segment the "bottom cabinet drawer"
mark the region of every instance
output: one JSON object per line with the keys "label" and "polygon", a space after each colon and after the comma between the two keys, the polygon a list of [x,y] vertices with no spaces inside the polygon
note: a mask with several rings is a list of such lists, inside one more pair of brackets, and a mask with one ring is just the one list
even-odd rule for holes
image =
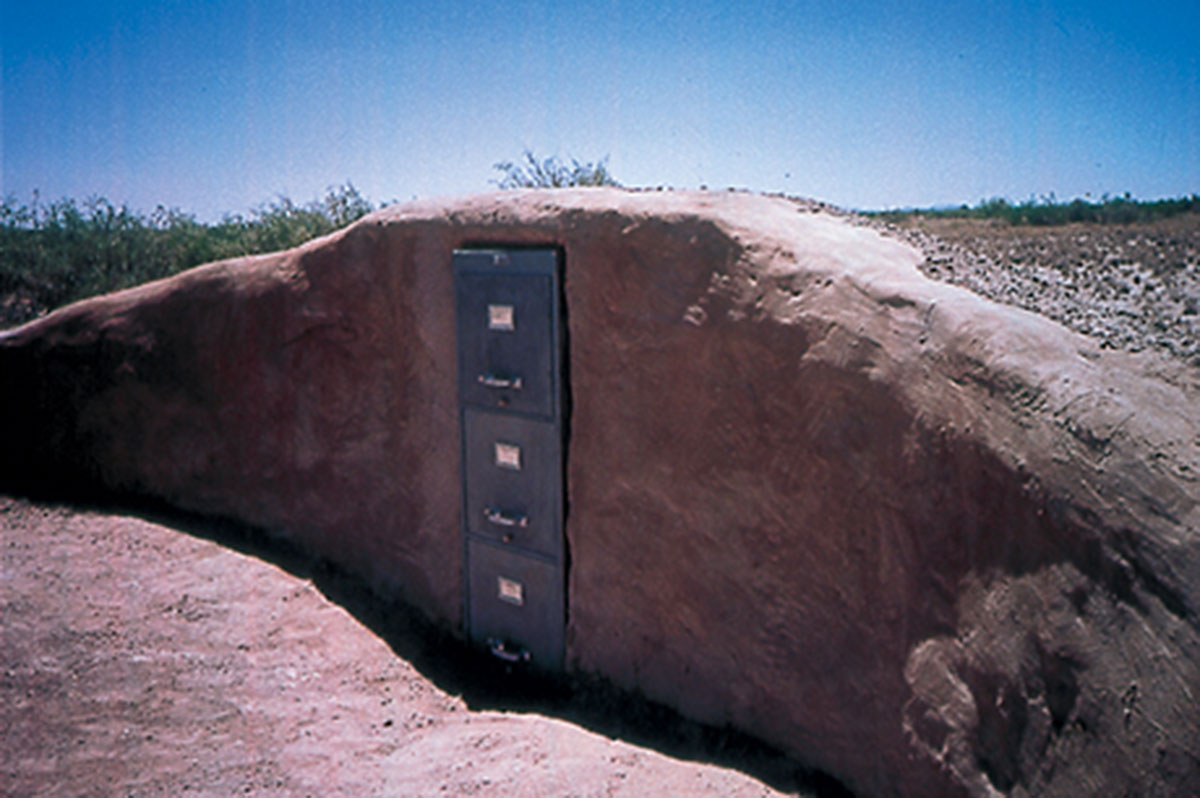
{"label": "bottom cabinet drawer", "polygon": [[563,575],[559,566],[530,556],[503,549],[487,541],[472,539],[468,543],[467,559],[469,572],[468,591],[470,636],[474,642],[489,647],[498,657],[516,662],[527,662],[531,667],[545,671],[561,670],[563,653],[564,621]]}

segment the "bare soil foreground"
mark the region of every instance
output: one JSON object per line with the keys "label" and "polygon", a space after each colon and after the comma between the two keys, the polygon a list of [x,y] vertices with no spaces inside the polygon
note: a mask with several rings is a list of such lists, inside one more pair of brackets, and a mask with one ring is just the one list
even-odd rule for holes
{"label": "bare soil foreground", "polygon": [[824,785],[778,755],[734,734],[703,729],[662,710],[596,686],[549,690],[498,672],[322,566],[239,529],[175,517],[176,529],[154,518],[45,505],[0,496],[0,614],[0,794],[7,796],[345,795],[515,795],[580,796],[837,794],[836,785]]}

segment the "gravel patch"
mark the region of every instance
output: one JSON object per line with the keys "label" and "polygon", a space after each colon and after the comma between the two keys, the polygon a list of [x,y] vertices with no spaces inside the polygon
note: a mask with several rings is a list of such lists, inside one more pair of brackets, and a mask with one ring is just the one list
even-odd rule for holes
{"label": "gravel patch", "polygon": [[858,216],[858,221],[917,247],[926,256],[921,270],[929,277],[967,288],[987,298],[1046,316],[1077,332],[1096,338],[1102,347],[1133,352],[1156,350],[1200,368],[1200,214],[1186,214],[1157,222],[1117,225],[1075,224],[1051,227],[1015,227],[993,220],[934,219],[916,216],[898,226]]}

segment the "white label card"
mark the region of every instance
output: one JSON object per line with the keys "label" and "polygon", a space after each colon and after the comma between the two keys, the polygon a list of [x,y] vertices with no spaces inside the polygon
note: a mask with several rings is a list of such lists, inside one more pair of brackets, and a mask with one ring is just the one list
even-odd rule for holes
{"label": "white label card", "polygon": [[519,471],[522,467],[520,446],[513,444],[501,442],[496,442],[494,446],[495,462],[496,467]]}
{"label": "white label card", "polygon": [[498,598],[502,601],[519,606],[523,606],[524,600],[523,589],[523,585],[519,582],[500,576],[498,579]]}
{"label": "white label card", "polygon": [[515,311],[514,306],[505,304],[488,304],[488,325],[490,330],[505,331],[511,331],[515,330]]}

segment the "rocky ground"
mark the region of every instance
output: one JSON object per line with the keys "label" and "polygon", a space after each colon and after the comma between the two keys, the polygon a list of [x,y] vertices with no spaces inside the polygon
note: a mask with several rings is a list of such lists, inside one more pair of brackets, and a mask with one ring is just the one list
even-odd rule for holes
{"label": "rocky ground", "polygon": [[966,287],[976,293],[1047,316],[1079,332],[1099,339],[1105,347],[1130,351],[1158,350],[1200,366],[1200,214],[1186,214],[1155,222],[1115,225],[1079,224],[1045,227],[1011,225],[995,220],[938,219],[916,215],[889,230],[920,248],[927,256],[922,270],[930,277]]}
{"label": "rocky ground", "polygon": [[577,796],[837,794],[837,790],[765,748],[734,734],[691,725],[669,712],[591,684],[550,690],[495,669],[329,570],[240,529],[189,520],[55,506],[0,497],[0,796],[127,796],[232,795],[340,796],[533,795]]}

